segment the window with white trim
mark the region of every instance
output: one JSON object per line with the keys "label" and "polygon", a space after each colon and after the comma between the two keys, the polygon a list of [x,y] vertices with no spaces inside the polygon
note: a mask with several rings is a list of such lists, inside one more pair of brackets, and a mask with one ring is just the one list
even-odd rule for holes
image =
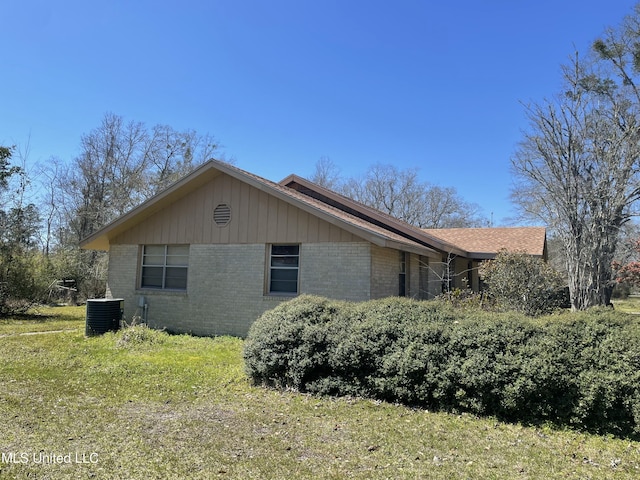
{"label": "window with white trim", "polygon": [[299,256],[300,245],[271,245],[269,259],[269,288],[268,293],[273,294],[298,294]]}
{"label": "window with white trim", "polygon": [[186,290],[187,286],[188,263],[189,259],[189,245],[144,245],[142,256],[141,281],[141,288],[173,290]]}

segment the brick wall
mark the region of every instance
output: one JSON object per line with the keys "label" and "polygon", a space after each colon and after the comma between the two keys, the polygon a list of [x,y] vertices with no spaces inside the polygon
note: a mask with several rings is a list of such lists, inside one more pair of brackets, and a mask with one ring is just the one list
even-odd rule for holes
{"label": "brick wall", "polygon": [[[143,296],[147,305],[147,321],[153,328],[165,328],[170,331],[190,333],[198,335],[225,335],[246,336],[250,326],[263,312],[292,297],[265,295],[265,283],[267,248],[265,244],[225,244],[221,245],[191,245],[186,293],[155,290],[137,290],[139,261],[139,247],[135,245],[111,245],[107,293],[110,298],[125,298],[125,317],[129,322],[134,315],[143,317],[143,309],[138,307],[139,298]],[[347,300],[365,300],[370,298],[370,280],[371,266],[369,244],[365,242],[355,243],[332,243],[302,244],[300,255],[300,292]]]}
{"label": "brick wall", "polygon": [[139,249],[137,245],[112,245],[110,249],[108,273],[106,292],[106,298],[122,298],[125,300],[124,309],[125,320],[129,322],[136,313],[136,308],[137,304],[135,292],[135,288],[137,276],[137,268],[139,261],[138,253]]}
{"label": "brick wall", "polygon": [[382,298],[390,296],[397,296],[399,292],[400,255],[398,250],[371,245],[371,298]]}
{"label": "brick wall", "polygon": [[191,245],[189,280],[188,288],[190,303],[191,331],[196,334],[215,335],[227,335],[245,336],[250,326],[264,311],[273,307],[280,302],[264,302],[265,244],[231,245]]}
{"label": "brick wall", "polygon": [[300,288],[301,292],[337,299],[357,301],[369,300],[371,292],[371,261],[370,244],[366,242],[358,243],[325,243],[301,244],[300,271]]}

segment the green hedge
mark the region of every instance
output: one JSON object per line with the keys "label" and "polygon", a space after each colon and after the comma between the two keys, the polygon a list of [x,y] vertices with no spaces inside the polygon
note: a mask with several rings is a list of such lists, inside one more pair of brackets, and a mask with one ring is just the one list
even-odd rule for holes
{"label": "green hedge", "polygon": [[253,324],[245,343],[244,356],[248,374],[254,383],[318,394],[361,396],[438,410],[496,416],[500,419],[534,424],[548,422],[594,432],[628,436],[640,436],[640,326],[635,318],[604,309],[533,320],[518,314],[500,314],[457,310],[437,302],[420,302],[397,298],[358,303],[339,302],[312,296],[301,296],[266,313]]}

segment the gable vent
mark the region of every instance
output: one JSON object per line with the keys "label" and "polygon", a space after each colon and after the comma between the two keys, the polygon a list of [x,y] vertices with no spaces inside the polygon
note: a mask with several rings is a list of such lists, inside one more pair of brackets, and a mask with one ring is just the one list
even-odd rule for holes
{"label": "gable vent", "polygon": [[219,204],[214,210],[214,221],[217,226],[222,227],[226,226],[230,222],[231,216],[231,211],[230,207],[226,204]]}

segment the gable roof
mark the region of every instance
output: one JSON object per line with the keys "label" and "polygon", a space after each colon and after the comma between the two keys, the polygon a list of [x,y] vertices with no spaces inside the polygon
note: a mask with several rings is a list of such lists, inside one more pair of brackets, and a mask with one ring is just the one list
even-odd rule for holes
{"label": "gable roof", "polygon": [[273,182],[220,161],[210,160],[185,177],[94,233],[81,242],[81,248],[109,251],[110,240],[203,185],[222,174],[228,175],[295,206],[378,246],[400,249],[420,254],[434,253],[434,250],[426,245],[374,224],[280,184]]}
{"label": "gable roof", "polygon": [[463,256],[467,258],[480,260],[494,258],[500,250],[521,251],[546,259],[546,227],[509,227],[485,228],[421,229],[375,209],[295,175],[290,175],[279,183],[308,195],[377,224],[408,237],[422,244],[430,246],[443,253]]}
{"label": "gable roof", "polygon": [[530,254],[546,258],[546,231],[543,227],[491,228],[422,229],[418,228],[384,213],[295,175],[291,175],[280,182],[276,183],[226,163],[215,160],[210,160],[185,177],[99,230],[81,242],[82,249],[108,250],[112,239],[219,176],[225,174],[271,195],[376,245],[424,255],[451,254],[479,260],[493,258],[501,249],[525,251]]}
{"label": "gable roof", "polygon": [[296,175],[292,174],[281,181],[280,185],[288,187],[324,203],[335,207],[344,212],[358,217],[368,222],[379,226],[389,231],[394,232],[421,244],[435,249],[441,252],[445,252],[464,256],[467,252],[448,241],[436,236],[430,235],[429,230],[423,230],[385,213],[368,206]]}
{"label": "gable roof", "polygon": [[467,251],[471,257],[485,255],[485,256],[494,255],[501,250],[520,251],[546,259],[546,229],[542,227],[499,227],[497,228],[463,228],[441,229],[427,229],[428,233],[446,242],[452,243]]}

